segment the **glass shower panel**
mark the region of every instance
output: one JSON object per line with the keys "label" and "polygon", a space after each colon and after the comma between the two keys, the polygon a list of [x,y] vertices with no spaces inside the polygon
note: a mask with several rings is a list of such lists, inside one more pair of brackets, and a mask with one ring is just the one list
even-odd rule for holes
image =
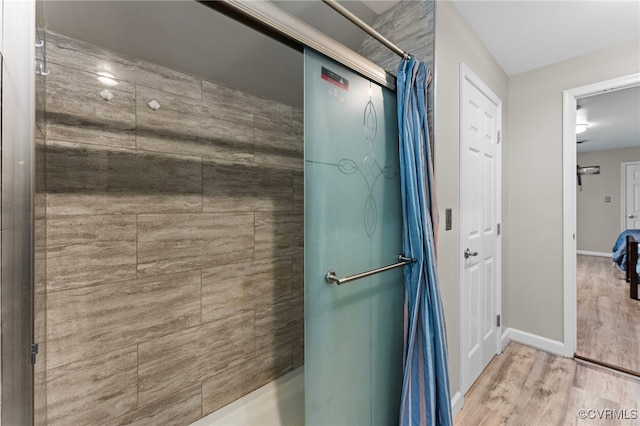
{"label": "glass shower panel", "polygon": [[401,202],[395,93],[368,80],[308,48],[305,52],[305,171],[305,397],[306,425],[387,425],[397,423],[402,380],[403,310],[404,292],[402,269],[396,269],[339,286],[325,283],[326,272],[334,270],[340,278],[397,262],[401,247]]}

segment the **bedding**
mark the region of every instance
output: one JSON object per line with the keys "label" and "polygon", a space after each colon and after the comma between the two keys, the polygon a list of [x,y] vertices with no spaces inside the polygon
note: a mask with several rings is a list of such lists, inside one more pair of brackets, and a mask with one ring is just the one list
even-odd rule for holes
{"label": "bedding", "polygon": [[[612,249],[612,260],[619,266],[621,270],[626,271],[626,239],[627,235],[631,235],[635,240],[640,242],[640,229],[629,229],[620,233]],[[640,261],[636,266],[636,272],[640,275]],[[640,247],[639,252],[640,254]]]}

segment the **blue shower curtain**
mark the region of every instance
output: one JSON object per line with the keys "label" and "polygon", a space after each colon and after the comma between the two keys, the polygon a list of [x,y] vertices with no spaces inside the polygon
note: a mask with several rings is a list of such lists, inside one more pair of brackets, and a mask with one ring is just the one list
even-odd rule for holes
{"label": "blue shower curtain", "polygon": [[427,87],[430,80],[430,72],[423,63],[412,58],[402,60],[398,70],[397,87],[398,119],[400,139],[400,159],[403,212],[403,249],[406,256],[417,260],[405,268],[405,287],[406,293],[405,318],[404,374],[400,413],[400,425],[452,425],[447,358],[446,335],[436,269],[436,249],[438,218],[426,109]]}

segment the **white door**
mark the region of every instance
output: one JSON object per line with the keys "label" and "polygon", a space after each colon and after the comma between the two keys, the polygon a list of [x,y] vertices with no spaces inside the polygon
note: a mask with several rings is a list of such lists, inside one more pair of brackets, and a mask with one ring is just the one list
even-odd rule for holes
{"label": "white door", "polygon": [[626,163],[624,166],[624,175],[625,175],[623,199],[623,209],[625,229],[640,229],[640,163]]}
{"label": "white door", "polygon": [[500,234],[499,230],[500,210],[501,153],[500,146],[501,118],[501,102],[466,66],[461,65],[461,125],[460,141],[461,167],[460,194],[461,243],[461,387],[463,392],[467,391],[499,349],[499,327],[497,323],[499,311],[500,261]]}

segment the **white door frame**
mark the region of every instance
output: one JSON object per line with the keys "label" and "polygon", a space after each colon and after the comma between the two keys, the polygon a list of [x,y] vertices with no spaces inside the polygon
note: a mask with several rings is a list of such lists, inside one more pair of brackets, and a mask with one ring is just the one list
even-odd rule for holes
{"label": "white door frame", "polygon": [[577,165],[576,150],[576,135],[575,128],[577,99],[584,97],[596,95],[606,92],[635,86],[640,84],[640,72],[625,76],[575,88],[563,91],[563,324],[563,355],[567,357],[573,357],[576,351],[577,335],[576,242],[575,238],[576,228],[576,169]]}
{"label": "white door frame", "polygon": [[633,161],[629,162],[625,162],[621,163],[621,208],[620,212],[621,216],[621,231],[624,231],[626,229],[627,215],[627,210],[626,212],[627,204],[627,184],[626,167],[632,165],[640,165],[640,161]]}
{"label": "white door frame", "polygon": [[[497,107],[497,128],[500,140],[502,136],[502,100],[465,64],[461,62],[460,66],[459,131],[459,143],[462,147],[463,123],[463,114],[462,109],[464,92],[463,88],[465,80],[469,81],[491,100]],[[465,321],[465,313],[462,308],[464,306],[462,282],[464,275],[465,264],[462,251],[466,243],[462,232],[459,234],[459,281],[458,285],[459,291],[459,338],[459,389],[464,393],[469,389],[462,389],[462,380],[463,366],[465,362],[462,349],[464,346],[463,342]],[[496,218],[498,223],[502,224],[502,140],[498,141],[496,157],[497,161],[496,180],[497,184],[496,193]],[[495,304],[496,308],[496,314],[501,316],[502,270],[502,235],[498,236],[496,251],[496,275],[497,283]],[[496,329],[497,337],[496,354],[500,354],[502,350],[501,342],[502,330],[502,324]],[[460,209],[458,222],[461,223],[463,201],[460,197],[459,203]],[[460,169],[460,185],[462,185],[462,169]],[[460,148],[460,157],[463,152]],[[462,156],[458,159],[461,163]]]}

